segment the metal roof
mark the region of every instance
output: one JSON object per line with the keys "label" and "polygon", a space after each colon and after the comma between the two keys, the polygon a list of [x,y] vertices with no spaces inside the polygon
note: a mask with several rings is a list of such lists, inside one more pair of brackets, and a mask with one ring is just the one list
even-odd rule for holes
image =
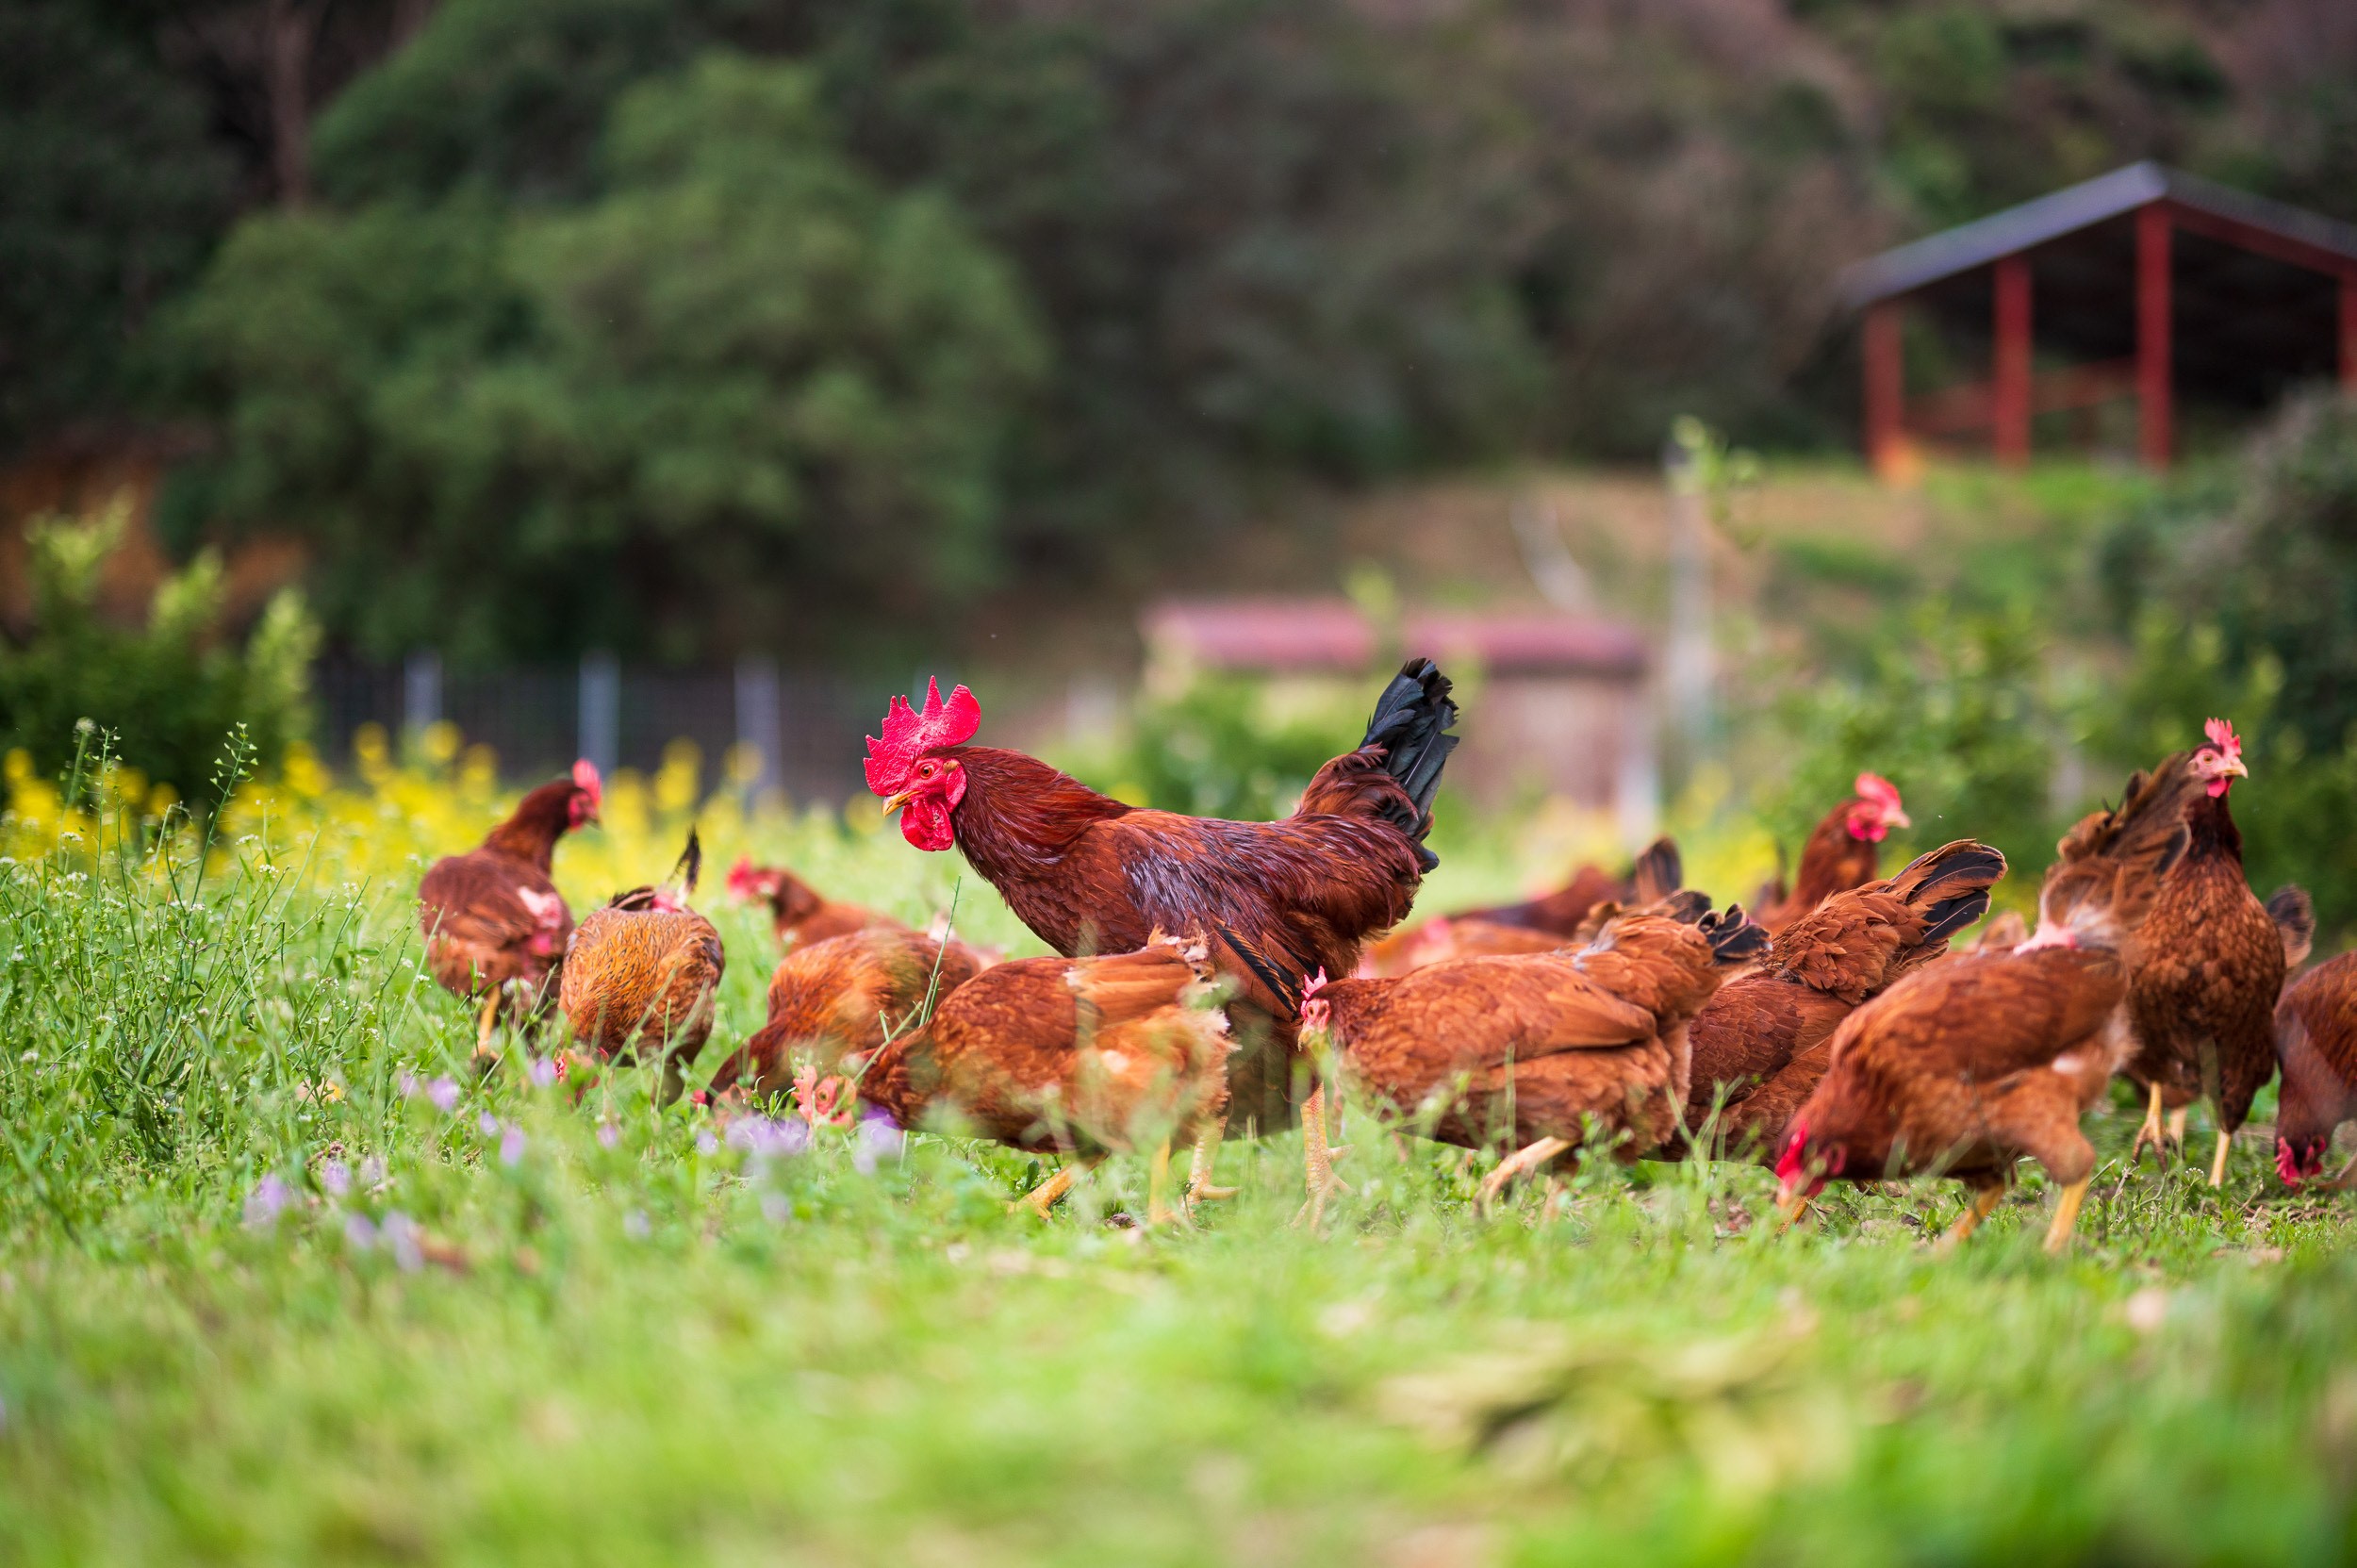
{"label": "metal roof", "polygon": [[1840,278],[1843,304],[1854,309],[1915,289],[2133,211],[2163,199],[2235,223],[2357,260],[2357,226],[2224,186],[2150,161],[2142,161],[1887,252],[1849,267]]}

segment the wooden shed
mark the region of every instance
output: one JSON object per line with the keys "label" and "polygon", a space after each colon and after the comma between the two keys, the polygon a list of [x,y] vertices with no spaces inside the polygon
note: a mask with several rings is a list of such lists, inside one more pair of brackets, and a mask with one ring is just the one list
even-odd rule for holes
{"label": "wooden shed", "polygon": [[[2181,404],[2198,404],[2230,416],[2256,416],[2299,383],[2332,380],[2357,388],[2357,227],[2149,162],[2141,162],[1875,256],[1852,268],[1842,280],[1845,302],[1862,315],[1864,448],[1879,470],[1889,473],[1918,443],[1981,446],[2003,463],[2025,462],[2041,418],[2117,403],[2134,404],[2136,452],[2150,467],[2166,467],[2176,449]],[[1908,387],[1906,336],[1911,323],[1940,330],[1945,341],[1986,352],[1986,375],[1938,388]]]}
{"label": "wooden shed", "polygon": [[1394,636],[1386,638],[1354,603],[1342,599],[1233,598],[1163,601],[1149,607],[1142,619],[1149,689],[1179,688],[1200,672],[1244,673],[1306,689],[1372,697],[1388,650],[1434,657],[1467,687],[1461,746],[1449,765],[1449,783],[1487,807],[1549,794],[1615,816],[1624,836],[1640,843],[1652,831],[1657,788],[1653,710],[1647,692],[1648,651],[1636,629],[1607,619],[1549,613],[1410,613]]}

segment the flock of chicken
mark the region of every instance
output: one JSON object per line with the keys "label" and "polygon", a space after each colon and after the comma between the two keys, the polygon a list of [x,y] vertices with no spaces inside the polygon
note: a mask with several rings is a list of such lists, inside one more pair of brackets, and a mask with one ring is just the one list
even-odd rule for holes
{"label": "flock of chicken", "polygon": [[[1591,1148],[1620,1159],[1749,1158],[1775,1167],[1787,1224],[1825,1183],[1938,1174],[1966,1182],[1971,1202],[1945,1240],[1960,1240],[1998,1203],[2019,1159],[2036,1158],[2061,1190],[2047,1246],[2067,1246],[2095,1163],[2080,1119],[2123,1073],[2150,1096],[2133,1155],[2183,1139],[2185,1107],[2207,1097],[2217,1114],[2215,1186],[2254,1096],[2282,1064],[2277,1168],[2292,1186],[2317,1174],[2337,1123],[2357,1111],[2357,953],[2284,982],[2307,956],[2314,918],[2296,886],[2261,904],[2247,883],[2227,795],[2247,771],[2232,727],[2213,718],[2200,746],[2167,757],[2066,834],[2039,892],[2036,928],[2004,914],[1964,949],[1950,942],[1986,915],[2005,858],[1972,839],[1944,844],[1882,878],[1877,850],[1891,828],[1910,825],[1893,786],[1867,773],[1807,840],[1791,886],[1763,888],[1754,915],[1682,888],[1677,847],[1663,839],[1622,880],[1590,867],[1547,898],[1400,927],[1434,858],[1425,842],[1458,711],[1445,676],[1419,658],[1388,684],[1360,744],[1320,768],[1292,817],[1269,824],[1204,819],[1124,805],[1017,751],[971,745],[981,709],[966,688],[893,702],[865,764],[867,783],[918,850],[957,849],[1057,956],[1012,961],[819,895],[787,871],[737,866],[729,891],[767,904],[787,951],[769,982],[767,1018],[708,1081],[723,1105],[790,1094],[803,1116],[847,1123],[866,1105],[892,1117],[1066,1157],[1023,1202],[1042,1213],[1108,1150],[1151,1152],[1150,1222],[1182,1221],[1211,1186],[1219,1138],[1303,1124],[1312,1225],[1335,1189],[1327,1083],[1351,1090],[1414,1134],[1469,1147],[1508,1147],[1480,1196]],[[577,1043],[606,1061],[647,1048],[678,1071],[707,1043],[725,953],[715,927],[687,906],[701,856],[694,836],[668,883],[628,891],[574,925],[549,875],[557,839],[599,816],[601,781],[587,763],[529,794],[480,849],[435,865],[420,889],[429,961],[444,986],[482,1003],[479,1047],[488,1053],[503,1015],[529,1030],[553,995]],[[1194,1147],[1184,1197],[1173,1198],[1171,1149]]]}

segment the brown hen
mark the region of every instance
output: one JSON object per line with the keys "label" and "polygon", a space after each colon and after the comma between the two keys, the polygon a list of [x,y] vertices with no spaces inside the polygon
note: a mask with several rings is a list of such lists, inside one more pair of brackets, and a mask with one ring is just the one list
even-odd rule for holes
{"label": "brown hen", "polygon": [[716,994],[726,962],[718,933],[708,919],[686,906],[701,867],[701,843],[692,828],[684,853],[666,885],[638,887],[621,894],[583,918],[562,967],[559,996],[574,1037],[608,1060],[629,1060],[644,1043],[659,1052],[674,1084],[682,1067],[700,1052],[713,1027]]}
{"label": "brown hen", "polygon": [[1879,847],[1891,828],[1911,826],[1896,787],[1876,774],[1861,772],[1854,783],[1854,794],[1834,806],[1819,822],[1803,848],[1794,883],[1788,894],[1780,880],[1760,890],[1757,920],[1773,935],[1838,892],[1860,886],[1878,878]]}
{"label": "brown hen", "polygon": [[569,909],[551,879],[554,845],[567,831],[598,821],[602,788],[596,768],[585,759],[577,763],[570,777],[551,782],[528,793],[476,850],[437,861],[420,883],[420,917],[428,966],[443,987],[463,998],[484,998],[476,1052],[487,1054],[503,999],[517,1022],[530,1018],[543,1002],[549,975],[567,950],[574,930]]}
{"label": "brown hen", "polygon": [[1484,1202],[1511,1180],[1582,1146],[1592,1127],[1613,1136],[1615,1156],[1632,1161],[1671,1135],[1689,1091],[1688,1023],[1731,969],[1766,949],[1766,935],[1733,907],[1722,917],[1703,912],[1698,896],[1674,914],[1641,912],[1614,917],[1588,948],[1539,955],[1467,958],[1432,966],[1394,979],[1353,979],[1317,986],[1305,1007],[1305,1033],[1327,1047],[1342,1078],[1437,1140],[1475,1148],[1508,1135],[1517,1150],[1482,1185]]}
{"label": "brown hen", "polygon": [[757,867],[748,858],[741,859],[729,874],[726,890],[734,898],[768,906],[775,934],[782,944],[815,943],[879,926],[899,927],[899,922],[861,906],[830,900],[791,871],[783,867]]}
{"label": "brown hen", "polygon": [[974,951],[956,940],[942,942],[889,923],[796,947],[778,965],[768,985],[766,1021],[721,1066],[711,1081],[717,1092],[743,1086],[761,1096],[784,1090],[803,1064],[830,1072],[843,1057],[874,1051],[893,1033],[922,1022],[929,999],[936,1002],[975,978],[986,966]]}
{"label": "brown hen", "polygon": [[2095,1153],[2078,1127],[2133,1046],[2124,1008],[2139,932],[2190,839],[2183,813],[2203,785],[2182,754],[2153,775],[2134,777],[2119,810],[2081,838],[2076,857],[2051,866],[2041,890],[2038,933],[2019,948],[1926,965],[1852,1014],[1830,1040],[1827,1072],[1792,1118],[1778,1171],[1787,1221],[1831,1178],[1865,1183],[1921,1171],[1954,1177],[1971,1188],[1971,1204],[1947,1238],[1957,1242],[1995,1207],[2019,1157],[2036,1157],[2063,1190],[2046,1242],[2051,1251],[2067,1245],[2093,1169]]}
{"label": "brown hen", "polygon": [[1451,958],[1545,951],[1582,937],[1597,909],[1608,905],[1628,909],[1656,902],[1681,887],[1683,872],[1678,845],[1665,835],[1641,852],[1627,874],[1617,878],[1592,864],[1581,866],[1566,887],[1527,902],[1440,916],[1372,944],[1360,972],[1362,977],[1397,976]]}
{"label": "brown hen", "polygon": [[[1708,1136],[1708,1148],[1774,1163],[1784,1145],[1787,1124],[1824,1073],[1834,1030],[1861,1003],[1946,950],[1949,936],[1979,920],[1988,905],[1988,889],[2005,873],[2006,861],[1995,848],[1966,839],[1931,850],[1887,879],[1838,893],[1789,925],[1762,966],[1722,986],[1689,1026],[1693,1065],[1684,1124],[1689,1137]],[[1682,1158],[1685,1139],[1666,1145],[1658,1157]]]}
{"label": "brown hen", "polygon": [[886,1110],[904,1128],[938,1121],[1024,1149],[1059,1152],[1074,1160],[1024,1201],[1041,1213],[1066,1191],[1080,1169],[1113,1150],[1154,1148],[1149,1215],[1156,1224],[1178,1217],[1167,1200],[1169,1152],[1173,1141],[1195,1141],[1216,1131],[1225,1114],[1231,1039],[1219,1002],[1222,985],[1202,944],[1155,934],[1134,952],[1074,959],[1034,957],[988,969],[940,1001],[929,1024],[894,1039],[868,1059],[858,1085],[861,1098]]}

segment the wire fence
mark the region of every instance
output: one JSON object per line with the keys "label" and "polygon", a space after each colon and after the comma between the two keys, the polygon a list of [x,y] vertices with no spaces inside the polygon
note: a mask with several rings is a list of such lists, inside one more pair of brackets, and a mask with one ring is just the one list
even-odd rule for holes
{"label": "wire fence", "polygon": [[349,758],[355,734],[370,724],[396,736],[447,719],[470,745],[486,745],[496,754],[502,776],[519,784],[560,772],[584,755],[607,771],[620,767],[652,770],[673,740],[689,739],[714,763],[741,744],[761,761],[757,790],[782,790],[793,801],[839,803],[862,789],[863,739],[890,695],[882,687],[823,673],[784,670],[769,660],[748,660],[733,669],[671,670],[628,668],[604,655],[590,655],[577,667],[523,667],[486,672],[445,672],[428,653],[397,667],[329,659],[315,668],[313,689],[320,738],[332,760]]}

